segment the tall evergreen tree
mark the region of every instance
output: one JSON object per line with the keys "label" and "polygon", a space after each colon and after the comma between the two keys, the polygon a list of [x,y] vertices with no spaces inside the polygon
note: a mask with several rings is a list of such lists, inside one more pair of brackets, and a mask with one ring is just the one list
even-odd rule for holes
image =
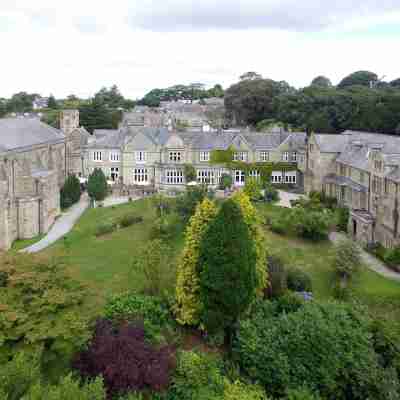
{"label": "tall evergreen tree", "polygon": [[209,228],[204,236],[200,245],[199,259],[197,267],[200,278],[200,298],[203,305],[202,314],[202,319],[206,328],[210,333],[221,329],[225,331],[226,343],[230,345],[234,327],[239,317],[248,307],[255,297],[257,288],[256,255],[255,243],[252,239],[248,226],[245,222],[239,205],[234,201],[230,199],[224,202],[216,217],[210,224]]}
{"label": "tall evergreen tree", "polygon": [[58,104],[54,96],[51,94],[49,97],[47,105],[48,108],[56,110],[57,108],[58,110]]}
{"label": "tall evergreen tree", "polygon": [[106,197],[107,193],[107,181],[105,175],[101,169],[96,168],[90,176],[89,175],[87,189],[90,197],[97,201],[101,201]]}

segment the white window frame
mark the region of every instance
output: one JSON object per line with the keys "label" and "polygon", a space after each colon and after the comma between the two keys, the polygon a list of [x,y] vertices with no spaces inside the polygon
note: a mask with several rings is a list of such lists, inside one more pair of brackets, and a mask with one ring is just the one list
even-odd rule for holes
{"label": "white window frame", "polygon": [[184,174],[182,170],[170,169],[165,171],[165,182],[168,184],[184,184]]}
{"label": "white window frame", "polygon": [[263,162],[268,162],[269,160],[269,151],[261,151],[260,154],[260,161]]}
{"label": "white window frame", "polygon": [[119,177],[119,167],[111,167],[110,170],[110,177],[112,180],[112,174],[114,174],[114,181],[118,181]]}
{"label": "white window frame", "polygon": [[134,184],[139,185],[144,185],[148,184],[148,172],[147,168],[134,168],[133,171],[133,180]]}
{"label": "white window frame", "polygon": [[199,156],[200,162],[209,162],[210,160],[210,152],[208,151],[204,151],[200,152],[200,158]]}
{"label": "white window frame", "polygon": [[139,164],[141,163],[145,163],[147,159],[147,155],[145,151],[136,151],[135,154],[135,162]]}
{"label": "white window frame", "polygon": [[201,170],[197,170],[197,179],[198,183],[204,184],[215,185],[217,175],[214,170],[208,169],[199,169]]}
{"label": "white window frame", "polygon": [[102,162],[102,151],[93,151],[93,161],[96,162]]}
{"label": "white window frame", "polygon": [[109,160],[112,162],[119,162],[120,160],[120,153],[115,151],[111,151],[109,155]]}
{"label": "white window frame", "polygon": [[289,152],[283,152],[282,155],[282,160],[286,162],[290,161],[289,160]]}
{"label": "white window frame", "polygon": [[249,178],[252,178],[256,180],[260,180],[261,176],[260,171],[256,170],[250,170],[249,173]]}
{"label": "white window frame", "polygon": [[180,151],[170,151],[169,154],[169,161],[172,162],[177,162],[177,163],[182,161],[182,152]]}
{"label": "white window frame", "polygon": [[292,155],[292,160],[293,162],[297,162],[298,160],[298,154],[297,152],[293,152]]}
{"label": "white window frame", "polygon": [[275,184],[281,184],[283,179],[281,171],[273,171],[271,175],[271,182]]}
{"label": "white window frame", "polygon": [[245,183],[245,175],[244,171],[239,170],[235,170],[234,179],[235,177],[234,181],[235,185],[240,186],[244,185]]}
{"label": "white window frame", "polygon": [[233,161],[239,161],[246,162],[247,160],[247,152],[239,151],[241,152],[235,152],[233,156]]}
{"label": "white window frame", "polygon": [[285,183],[288,184],[296,184],[297,182],[297,174],[289,173],[287,174],[285,174]]}

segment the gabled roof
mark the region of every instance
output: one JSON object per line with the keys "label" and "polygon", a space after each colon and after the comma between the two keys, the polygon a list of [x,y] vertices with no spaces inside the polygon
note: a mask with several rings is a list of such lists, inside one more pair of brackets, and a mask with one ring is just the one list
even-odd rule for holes
{"label": "gabled roof", "polygon": [[65,136],[61,131],[41,122],[38,118],[6,118],[4,119],[0,119],[0,151],[8,151],[42,144],[58,142],[64,140]]}
{"label": "gabled roof", "polygon": [[344,134],[314,134],[315,139],[318,146],[321,152],[326,153],[339,153],[343,151],[347,143],[348,137]]}

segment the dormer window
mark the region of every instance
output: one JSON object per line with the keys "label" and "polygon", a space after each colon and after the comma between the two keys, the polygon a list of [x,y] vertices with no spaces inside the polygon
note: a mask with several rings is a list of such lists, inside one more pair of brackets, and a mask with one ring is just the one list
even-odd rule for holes
{"label": "dormer window", "polygon": [[136,151],[135,154],[135,159],[136,163],[142,163],[146,162],[146,152],[142,151]]}
{"label": "dormer window", "polygon": [[282,160],[287,162],[288,160],[289,162],[289,152],[284,152],[282,155]]}
{"label": "dormer window", "polygon": [[265,162],[269,161],[269,152],[267,151],[262,151],[260,154],[260,160],[261,162]]}

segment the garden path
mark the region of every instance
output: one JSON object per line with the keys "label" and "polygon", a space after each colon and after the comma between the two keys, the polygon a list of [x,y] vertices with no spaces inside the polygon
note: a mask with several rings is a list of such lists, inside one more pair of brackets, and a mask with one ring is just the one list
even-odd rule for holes
{"label": "garden path", "polygon": [[[360,248],[362,258],[365,264],[368,268],[385,277],[389,279],[400,281],[400,273],[394,271],[390,269],[383,263],[375,257],[364,250],[364,249]],[[337,242],[346,238],[346,237],[343,233],[333,232],[329,234],[329,238],[333,243],[337,243]]]}
{"label": "garden path", "polygon": [[278,203],[276,204],[279,206],[287,208],[291,208],[291,203],[289,203],[293,200],[297,200],[305,196],[280,190],[278,191],[279,193],[280,199]]}

